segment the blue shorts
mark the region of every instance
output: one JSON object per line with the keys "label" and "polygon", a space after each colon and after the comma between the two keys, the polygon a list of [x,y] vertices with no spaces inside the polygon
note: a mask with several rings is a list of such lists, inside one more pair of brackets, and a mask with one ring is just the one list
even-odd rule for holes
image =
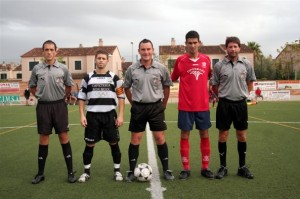
{"label": "blue shorts", "polygon": [[178,128],[184,131],[189,131],[193,130],[193,125],[195,122],[196,128],[196,129],[201,130],[205,130],[210,128],[211,127],[210,116],[210,111],[206,111],[192,112],[183,111],[179,110],[178,115]]}

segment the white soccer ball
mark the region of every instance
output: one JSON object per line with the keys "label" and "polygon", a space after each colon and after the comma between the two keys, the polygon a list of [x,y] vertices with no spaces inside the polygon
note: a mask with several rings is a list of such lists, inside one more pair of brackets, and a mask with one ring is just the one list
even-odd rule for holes
{"label": "white soccer ball", "polygon": [[146,181],[150,181],[150,180],[152,177],[152,169],[150,165],[146,163],[142,163],[138,164],[134,171],[134,174],[138,181],[142,181],[142,182]]}

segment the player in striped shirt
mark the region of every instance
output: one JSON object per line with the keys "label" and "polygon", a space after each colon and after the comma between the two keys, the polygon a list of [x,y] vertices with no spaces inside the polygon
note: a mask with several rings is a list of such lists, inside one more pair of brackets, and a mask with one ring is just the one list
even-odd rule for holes
{"label": "player in striped shirt", "polygon": [[[84,172],[80,177],[78,181],[81,182],[86,182],[90,177],[90,170],[95,144],[103,139],[108,142],[110,146],[114,164],[114,180],[119,181],[123,180],[122,174],[120,172],[121,154],[120,149],[118,144],[119,140],[119,133],[118,128],[123,124],[124,104],[125,98],[124,91],[122,87],[123,81],[115,74],[107,69],[106,66],[108,62],[109,54],[104,51],[98,51],[95,56],[96,69],[92,72],[86,75],[82,81],[80,90],[78,94],[80,117],[81,126],[85,127],[85,134],[84,138],[86,145],[83,155]],[[119,110],[118,115],[116,112],[117,105]],[[86,115],[85,112],[85,107],[86,109]]]}

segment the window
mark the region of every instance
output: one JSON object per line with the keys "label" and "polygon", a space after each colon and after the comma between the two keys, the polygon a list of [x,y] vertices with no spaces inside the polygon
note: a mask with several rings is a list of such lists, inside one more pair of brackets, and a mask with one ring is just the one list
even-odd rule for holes
{"label": "window", "polygon": [[22,79],[22,73],[18,73],[17,75],[17,79]]}
{"label": "window", "polygon": [[30,61],[29,64],[29,71],[32,71],[35,65],[36,65],[40,62],[36,61]]}
{"label": "window", "polygon": [[212,59],[212,66],[214,66],[218,61],[219,63],[219,59]]}
{"label": "window", "polygon": [[75,61],[75,70],[81,70],[81,61]]}
{"label": "window", "polygon": [[2,73],[0,77],[0,79],[5,80],[7,79],[7,74],[6,73]]}

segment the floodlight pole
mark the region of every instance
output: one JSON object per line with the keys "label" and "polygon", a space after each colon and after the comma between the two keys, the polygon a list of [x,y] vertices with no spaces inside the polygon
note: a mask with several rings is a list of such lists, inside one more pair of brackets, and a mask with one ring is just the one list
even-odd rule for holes
{"label": "floodlight pole", "polygon": [[131,59],[133,65],[133,42],[131,42],[132,48],[132,61]]}

